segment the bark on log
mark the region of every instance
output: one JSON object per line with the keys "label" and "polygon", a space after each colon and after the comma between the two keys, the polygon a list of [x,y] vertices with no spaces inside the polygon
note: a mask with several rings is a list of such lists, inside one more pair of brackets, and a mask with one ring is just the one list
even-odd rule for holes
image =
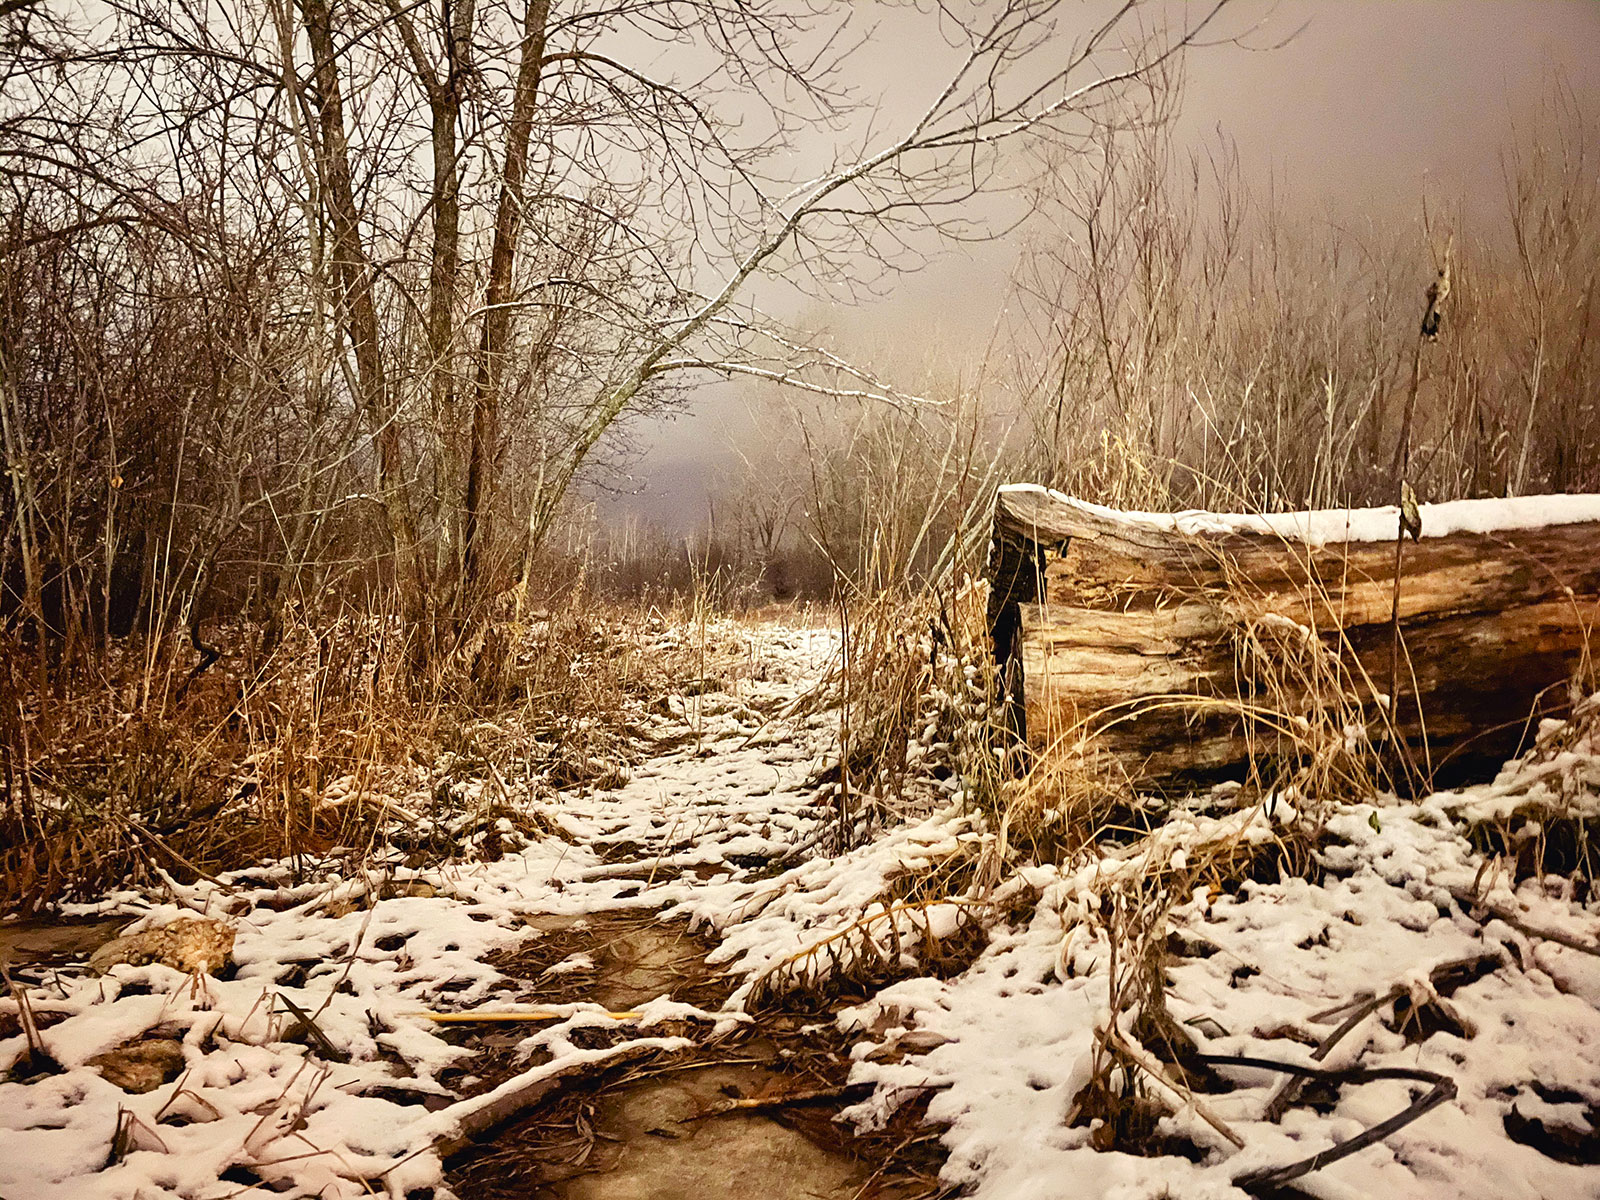
{"label": "bark on log", "polygon": [[1422,539],[1404,546],[1399,608],[1402,651],[1400,702],[1392,715],[1381,699],[1389,690],[1397,509],[1250,518],[1201,514],[1153,515],[1116,512],[1034,487],[1003,487],[996,503],[989,619],[1013,728],[1037,752],[1074,752],[1086,734],[1144,786],[1164,790],[1232,776],[1300,756],[1316,734],[1363,726],[1374,744],[1396,748],[1394,725],[1423,777],[1439,786],[1483,771],[1517,752],[1542,715],[1559,714],[1577,693],[1597,687],[1590,639],[1600,619],[1600,497],[1539,497],[1424,506]]}

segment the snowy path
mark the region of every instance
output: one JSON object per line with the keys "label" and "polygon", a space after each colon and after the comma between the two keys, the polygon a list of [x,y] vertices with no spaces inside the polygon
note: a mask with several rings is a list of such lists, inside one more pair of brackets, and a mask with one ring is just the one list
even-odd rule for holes
{"label": "snowy path", "polygon": [[[539,918],[662,908],[713,927],[728,923],[758,886],[751,874],[814,834],[825,814],[804,784],[828,743],[831,718],[780,719],[778,712],[812,685],[831,660],[837,642],[824,631],[762,630],[749,635],[748,669],[730,690],[672,702],[651,732],[666,749],[641,765],[620,789],[561,795],[543,808],[562,832],[494,862],[426,872],[293,883],[288,867],[238,873],[223,890],[202,883],[162,905],[123,895],[110,907],[144,913],[135,930],[199,915],[224,917],[236,928],[231,978],[191,977],[161,965],[119,966],[103,979],[79,970],[52,972],[30,993],[46,1050],[65,1070],[24,1083],[0,1083],[0,1195],[7,1200],[305,1195],[423,1194],[441,1181],[433,1143],[479,1102],[465,1099],[428,1113],[415,1101],[448,1093],[440,1079],[464,1053],[420,1013],[516,1005],[520,986],[484,961],[533,937]],[[123,1092],[90,1061],[136,1039],[180,1042],[185,1070],[177,1080],[141,1096]],[[538,1030],[522,1047],[554,1073],[606,1053],[578,1047],[571,1036],[586,1027],[615,1025],[596,1004],[578,1004],[568,1018]],[[651,1032],[659,1023],[697,1017],[708,1032],[718,1018],[666,997],[645,1008],[622,1046],[681,1043]],[[21,1034],[0,1041],[0,1071],[10,1068],[28,1048]],[[293,1007],[311,1014],[326,1048],[294,1033]],[[120,1123],[127,1152],[112,1155]]]}

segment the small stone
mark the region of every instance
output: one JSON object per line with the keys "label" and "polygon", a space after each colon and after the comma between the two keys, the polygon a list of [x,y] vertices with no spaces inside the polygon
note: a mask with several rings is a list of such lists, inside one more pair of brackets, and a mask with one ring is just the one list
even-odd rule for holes
{"label": "small stone", "polygon": [[97,973],[104,974],[114,965],[127,964],[136,966],[158,963],[186,973],[217,973],[228,963],[235,939],[235,928],[223,922],[207,919],[185,919],[157,928],[118,938],[108,942],[91,956],[88,966]]}
{"label": "small stone", "polygon": [[131,1043],[89,1059],[88,1064],[98,1068],[103,1077],[124,1091],[135,1094],[148,1093],[175,1079],[184,1070],[185,1062],[182,1045],[173,1039],[154,1039]]}

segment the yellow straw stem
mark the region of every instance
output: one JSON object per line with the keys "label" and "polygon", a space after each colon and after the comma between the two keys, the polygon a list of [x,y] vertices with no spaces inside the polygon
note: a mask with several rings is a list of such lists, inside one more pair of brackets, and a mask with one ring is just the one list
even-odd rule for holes
{"label": "yellow straw stem", "polygon": [[[440,1013],[421,1011],[405,1013],[404,1016],[425,1018],[437,1023],[503,1022],[507,1023],[563,1020],[583,1012],[557,1012],[546,1010],[497,1010],[481,1012],[460,1012]],[[636,1011],[605,1012],[609,1018],[616,1020],[638,1019],[642,1014]]]}

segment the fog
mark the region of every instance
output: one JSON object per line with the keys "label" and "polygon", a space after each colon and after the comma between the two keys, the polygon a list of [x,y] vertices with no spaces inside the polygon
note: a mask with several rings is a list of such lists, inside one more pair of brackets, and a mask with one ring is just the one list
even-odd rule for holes
{"label": "fog", "polygon": [[[1245,182],[1260,195],[1270,191],[1286,210],[1350,224],[1420,220],[1422,202],[1466,204],[1468,212],[1491,212],[1504,196],[1501,155],[1516,129],[1526,124],[1558,78],[1592,111],[1600,110],[1600,5],[1586,0],[1287,0],[1274,4],[1250,0],[1229,13],[1229,32],[1245,31],[1239,42],[1195,50],[1189,57],[1178,134],[1179,147],[1203,154],[1225,142],[1236,148]],[[889,294],[866,302],[794,301],[793,316],[848,331],[851,345],[893,346],[902,362],[910,346],[952,362],[980,355],[1002,311],[1020,234],[979,245],[946,248],[929,266],[898,278]],[[772,415],[752,388],[709,382],[695,391],[682,415],[634,427],[629,434],[636,452],[618,493],[598,498],[608,519],[638,519],[681,533],[702,524],[715,489]],[[927,65],[941,47],[904,20],[880,24],[869,48],[874,84],[885,118],[904,118],[919,110],[940,81]]]}

